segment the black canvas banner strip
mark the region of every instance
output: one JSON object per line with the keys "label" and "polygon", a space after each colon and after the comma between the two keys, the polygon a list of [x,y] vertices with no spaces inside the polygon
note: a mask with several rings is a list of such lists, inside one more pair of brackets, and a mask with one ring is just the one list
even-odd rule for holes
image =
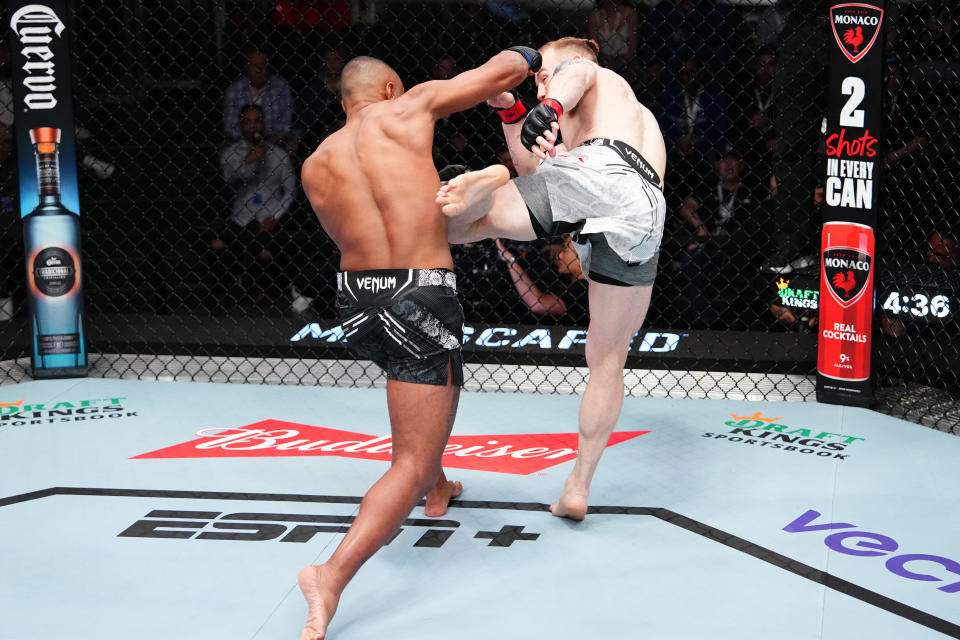
{"label": "black canvas banner strip", "polygon": [[817,401],[856,406],[869,406],[872,399],[872,379],[871,362],[875,260],[876,252],[874,232],[877,222],[880,196],[882,123],[885,0],[866,0],[862,2],[832,2],[829,10],[830,58],[824,176],[823,229],[821,241],[821,290],[818,346]]}
{"label": "black canvas banner strip", "polygon": [[826,159],[824,185],[824,222],[850,222],[876,228],[879,199],[880,172],[883,155],[881,147],[884,46],[885,0],[865,0],[861,2],[833,2],[830,9],[829,24],[831,45],[829,79],[829,92],[825,151]]}

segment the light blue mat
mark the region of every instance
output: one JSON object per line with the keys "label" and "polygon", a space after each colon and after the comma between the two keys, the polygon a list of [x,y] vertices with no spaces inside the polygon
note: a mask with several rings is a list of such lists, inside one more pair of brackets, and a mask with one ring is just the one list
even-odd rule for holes
{"label": "light blue mat", "polygon": [[[594,511],[582,524],[554,518],[546,512],[572,465],[578,396],[465,393],[445,460],[450,478],[464,481],[464,493],[441,520],[429,520],[418,506],[395,538],[367,563],[348,587],[329,632],[330,639],[437,638],[500,638],[893,639],[960,638],[960,439],[868,411],[816,404],[626,398],[615,443],[605,453],[590,496]],[[172,383],[87,379],[34,382],[0,388],[0,491],[0,640],[92,639],[297,638],[307,611],[295,582],[299,568],[326,559],[351,521],[362,493],[385,471],[389,429],[383,390]]]}

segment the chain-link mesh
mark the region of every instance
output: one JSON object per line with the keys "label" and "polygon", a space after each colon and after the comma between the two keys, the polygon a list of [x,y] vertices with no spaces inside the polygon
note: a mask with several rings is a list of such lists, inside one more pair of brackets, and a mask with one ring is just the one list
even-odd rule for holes
{"label": "chain-link mesh", "polygon": [[[74,47],[89,344],[98,373],[271,382],[365,384],[381,379],[376,367],[352,362],[342,346],[333,307],[339,254],[310,211],[299,184],[299,165],[319,142],[343,123],[338,91],[340,69],[353,55],[376,55],[395,67],[407,85],[449,77],[514,44],[535,45],[569,34],[596,39],[603,64],[624,76],[660,122],[668,148],[668,217],[651,311],[630,353],[632,392],[687,396],[811,397],[816,350],[820,177],[829,33],[821,0],[715,2],[711,0],[483,2],[158,1],[77,2],[69,24]],[[886,155],[875,334],[878,381],[887,386],[920,384],[949,391],[958,383],[956,202],[958,157],[954,150],[960,89],[960,9],[950,0],[890,1],[886,36]],[[575,253],[564,240],[527,243],[486,241],[453,249],[472,342],[468,347],[469,387],[577,390],[583,382],[582,332],[588,320],[587,287]],[[438,171],[510,162],[497,119],[482,105],[438,121],[433,154]],[[3,360],[23,359],[27,339],[15,227],[4,210]],[[12,162],[3,159],[3,197],[13,199]],[[537,99],[532,81],[519,88],[528,105]],[[21,378],[13,365],[3,382]],[[95,354],[138,354],[99,360]]]}

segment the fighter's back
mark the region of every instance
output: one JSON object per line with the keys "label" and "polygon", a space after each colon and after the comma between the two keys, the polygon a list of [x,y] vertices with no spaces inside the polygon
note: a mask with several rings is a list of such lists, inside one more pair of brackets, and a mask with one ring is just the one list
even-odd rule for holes
{"label": "fighter's back", "polygon": [[[343,92],[347,117],[345,127],[328,137],[302,165],[303,188],[321,224],[341,250],[341,271],[408,268],[453,268],[452,259],[446,237],[446,220],[434,198],[440,183],[431,152],[436,119],[468,108],[518,84],[530,74],[530,55],[504,50],[479,67],[459,74],[450,80],[424,82],[404,92],[398,75],[383,63],[369,58],[357,58],[344,68]],[[347,78],[353,65],[358,71]]]}
{"label": "fighter's back", "polygon": [[446,238],[446,221],[433,197],[440,183],[432,160],[433,120],[429,114],[416,109],[415,99],[401,98],[371,104],[356,112],[343,128],[328,137],[304,163],[302,173],[305,192],[321,224],[341,250],[341,270],[400,268],[452,268],[452,260]]}

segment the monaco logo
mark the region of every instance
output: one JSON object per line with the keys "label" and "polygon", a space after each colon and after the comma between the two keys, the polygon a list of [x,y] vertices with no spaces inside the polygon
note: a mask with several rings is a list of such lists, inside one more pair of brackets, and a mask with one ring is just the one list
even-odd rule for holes
{"label": "monaco logo", "polygon": [[[384,461],[391,460],[392,437],[385,435],[377,436],[275,420],[265,420],[244,427],[203,429],[196,433],[197,439],[136,456],[132,459],[315,456],[332,456]],[[577,452],[577,433],[529,434],[466,436],[450,436],[442,458],[443,467],[526,475],[575,459]],[[608,447],[645,434],[650,431],[613,432]]]}
{"label": "monaco logo", "polygon": [[836,41],[841,50],[851,63],[856,63],[868,53],[877,39],[881,29],[884,11],[870,4],[851,3],[832,6],[830,12],[830,21]]}
{"label": "monaco logo", "polygon": [[851,306],[861,297],[870,278],[872,263],[872,256],[856,248],[843,247],[826,249],[823,253],[823,277],[828,289],[840,305],[845,308]]}

